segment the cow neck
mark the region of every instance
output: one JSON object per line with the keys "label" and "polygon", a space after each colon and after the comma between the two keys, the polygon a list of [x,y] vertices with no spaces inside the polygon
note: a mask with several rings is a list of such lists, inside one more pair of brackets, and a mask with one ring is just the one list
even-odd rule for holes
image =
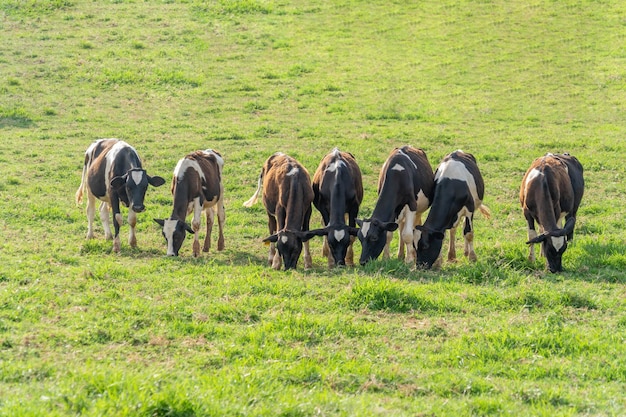
{"label": "cow neck", "polygon": [[330,213],[329,224],[336,225],[341,225],[345,224],[346,202],[346,188],[344,180],[348,180],[349,179],[339,178],[338,174],[335,180],[334,185],[331,191],[330,200]]}
{"label": "cow neck", "polygon": [[302,183],[304,182],[300,175],[295,175],[290,177],[287,177],[290,182],[289,187],[289,195],[287,203],[284,230],[301,231],[305,212],[306,211],[305,204],[305,197]]}
{"label": "cow neck", "polygon": [[184,221],[187,215],[190,202],[191,202],[190,195],[190,188],[187,180],[181,181],[177,179],[174,188],[174,203],[172,213],[170,217],[172,219]]}
{"label": "cow neck", "polygon": [[384,222],[394,221],[396,208],[399,204],[398,189],[397,184],[391,184],[388,177],[389,172],[387,170],[385,181],[379,194],[377,202],[371,217],[373,219],[377,219]]}
{"label": "cow neck", "polygon": [[548,181],[548,177],[545,175],[541,175],[541,196],[535,200],[537,211],[538,222],[543,227],[544,231],[549,232],[559,229],[554,208],[554,203],[552,194],[550,190],[550,185]]}

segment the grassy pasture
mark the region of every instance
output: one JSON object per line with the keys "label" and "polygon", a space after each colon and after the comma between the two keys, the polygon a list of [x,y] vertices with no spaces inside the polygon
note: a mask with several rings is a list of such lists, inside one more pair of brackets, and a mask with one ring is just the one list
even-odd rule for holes
{"label": "grassy pasture", "polygon": [[[620,416],[626,414],[626,255],[624,162],[626,123],[626,7],[619,1],[333,1],[175,1],[0,0],[0,332],[0,416],[177,416],[450,415]],[[459,148],[476,155],[486,183],[486,199],[493,217],[475,219],[478,263],[447,264],[438,272],[418,272],[394,259],[373,262],[364,267],[328,271],[319,240],[312,241],[313,271],[273,271],[265,265],[266,216],[261,205],[245,210],[241,204],[253,193],[262,162],[277,149],[293,155],[313,173],[322,156],[336,145],[355,154],[364,175],[363,217],[372,213],[379,168],[392,148],[406,143],[425,148],[433,167],[447,153]],[[84,208],[74,205],[85,149],[95,138],[119,137],[136,146],[149,173],[169,178],[178,159],[196,149],[215,148],[225,156],[226,249],[193,260],[189,240],[178,259],[167,259],[161,232],[151,218],[168,216],[172,207],[168,185],[148,191],[146,212],[138,216],[138,250],[127,247],[127,226],[122,226],[122,253],[114,256],[98,222],[95,240],[87,241]],[[564,274],[547,274],[542,261],[528,263],[525,226],[517,198],[521,177],[532,160],[547,152],[571,152],[585,166],[586,192],[579,214],[575,240],[564,256]]]}

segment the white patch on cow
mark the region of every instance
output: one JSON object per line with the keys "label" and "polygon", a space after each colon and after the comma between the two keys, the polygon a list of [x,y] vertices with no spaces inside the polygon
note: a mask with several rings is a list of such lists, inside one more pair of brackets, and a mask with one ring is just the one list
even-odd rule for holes
{"label": "white patch on cow", "polygon": [[120,227],[123,223],[123,218],[120,212],[115,214],[115,219]]}
{"label": "white patch on cow", "polygon": [[425,212],[428,208],[430,203],[429,199],[426,196],[421,188],[416,197],[417,205],[417,213],[421,213]]}
{"label": "white patch on cow", "polygon": [[442,179],[450,179],[459,180],[467,183],[472,196],[475,201],[479,201],[477,193],[477,189],[474,177],[470,173],[462,162],[451,159],[444,162],[438,167],[435,177],[435,182],[437,183]]}
{"label": "white patch on cow", "polygon": [[220,172],[221,172],[224,165],[224,161],[223,159],[218,153],[211,149],[207,149],[202,152],[208,156],[213,156],[215,159],[218,165]]}
{"label": "white patch on cow", "polygon": [[390,169],[393,170],[399,171],[403,171],[406,169],[403,166],[398,163],[397,163]]}
{"label": "white patch on cow", "polygon": [[178,161],[178,163],[174,171],[174,175],[179,181],[183,180],[184,176],[188,169],[192,169],[196,171],[200,177],[200,178],[205,179],[204,174],[200,166],[197,161],[185,158]]}
{"label": "white patch on cow", "polygon": [[333,234],[334,234],[334,238],[338,241],[341,241],[345,236],[345,230],[335,230]]}
{"label": "white patch on cow", "polygon": [[132,171],[131,174],[131,176],[135,184],[139,185],[143,179],[144,173],[143,171]]}
{"label": "white patch on cow", "polygon": [[555,237],[551,236],[550,238],[555,249],[558,251],[564,246],[566,238],[563,236],[559,237]]}
{"label": "white patch on cow", "polygon": [[281,239],[280,237],[282,243],[285,244],[287,243],[289,239],[288,240],[288,236],[283,235],[282,237],[281,235]]}
{"label": "white patch on cow", "polygon": [[121,140],[114,144],[106,155],[106,159],[105,178],[107,178],[107,185],[108,183],[108,179],[112,178],[111,177],[111,170],[116,159],[120,151],[125,148],[131,148],[132,152],[138,155],[135,149],[127,143]]}
{"label": "white patch on cow", "polygon": [[526,178],[526,185],[528,188],[528,185],[538,177],[544,174],[538,169],[536,168],[529,172]]}
{"label": "white patch on cow", "polygon": [[332,163],[328,165],[327,169],[326,167],[326,172],[334,172],[338,171],[339,167],[345,166],[345,164],[342,160],[338,159],[339,160],[336,160]]}
{"label": "white patch on cow", "polygon": [[295,166],[291,166],[291,167],[290,171],[285,175],[289,176],[293,176],[299,173],[299,168]]}
{"label": "white patch on cow", "polygon": [[362,226],[361,227],[361,231],[363,236],[367,236],[371,225],[371,222],[363,222]]}
{"label": "white patch on cow", "polygon": [[420,230],[414,229],[413,234],[413,242],[415,247],[417,247],[418,244],[421,239],[422,233],[422,231]]}
{"label": "white patch on cow", "polygon": [[173,235],[177,224],[177,220],[167,219],[164,223],[163,229],[163,233],[166,239],[168,247],[167,248],[167,256],[174,256],[173,243]]}
{"label": "white patch on cow", "polygon": [[407,158],[409,162],[413,165],[415,169],[417,169],[417,165],[415,163],[410,157],[410,156],[405,153],[401,150],[399,150],[399,154],[400,154]]}

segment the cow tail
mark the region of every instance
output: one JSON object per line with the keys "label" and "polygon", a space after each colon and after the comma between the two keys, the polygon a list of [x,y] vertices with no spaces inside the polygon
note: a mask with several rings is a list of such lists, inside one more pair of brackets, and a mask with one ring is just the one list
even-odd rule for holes
{"label": "cow tail", "polygon": [[81,183],[75,195],[75,200],[77,205],[81,203],[86,186],[87,182],[87,175],[88,165],[90,161],[90,157],[87,153],[85,156],[85,162],[83,168],[82,174]]}
{"label": "cow tail", "polygon": [[482,204],[478,207],[480,211],[486,218],[490,218],[491,217],[491,213],[489,208],[486,205]]}
{"label": "cow tail", "polygon": [[243,203],[244,208],[245,207],[250,207],[255,204],[262,193],[262,189],[263,171],[259,176],[257,188],[254,194],[250,199]]}

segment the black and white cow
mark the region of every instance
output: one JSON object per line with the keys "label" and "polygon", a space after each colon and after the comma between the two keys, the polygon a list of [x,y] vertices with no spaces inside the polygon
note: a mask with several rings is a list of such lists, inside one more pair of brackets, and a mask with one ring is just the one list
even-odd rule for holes
{"label": "black and white cow", "polygon": [[[562,256],[566,249],[568,243],[573,237],[577,211],[583,197],[584,189],[583,167],[575,157],[568,154],[548,154],[542,157],[535,159],[523,177],[520,189],[520,201],[528,226],[528,244],[530,245],[529,260],[535,262],[534,243],[542,243],[542,252],[546,258],[548,269],[553,273],[562,271]],[[539,236],[535,229],[535,220],[543,231]],[[564,217],[565,221],[564,227],[560,229],[560,223]]]}
{"label": "black and white cow", "polygon": [[464,228],[464,254],[470,261],[477,261],[473,246],[473,219],[475,211],[479,210],[487,217],[491,216],[489,210],[482,202],[484,195],[484,182],[473,155],[458,150],[446,156],[438,167],[435,173],[435,186],[433,202],[426,220],[423,225],[415,227],[414,241],[417,253],[417,266],[430,269],[435,263],[440,264],[440,256],[445,230],[450,230],[450,238],[448,256],[448,260],[452,261],[456,260],[455,237],[456,228],[464,217],[465,221]]}
{"label": "black and white cow", "polygon": [[399,229],[400,241],[398,252],[398,258],[403,260],[405,245],[407,250],[406,263],[415,263],[415,251],[413,245],[413,230],[416,224],[421,224],[421,214],[427,210],[432,200],[434,180],[432,168],[428,161],[426,154],[422,149],[405,146],[393,149],[383,166],[379,177],[378,190],[378,198],[371,218],[356,221],[361,226],[357,234],[362,246],[360,261],[362,266],[370,260],[376,259],[384,249],[384,257],[389,259],[389,245],[394,230]]}
{"label": "black and white cow", "polygon": [[314,197],[309,173],[299,162],[284,153],[278,152],[269,157],[264,164],[259,178],[256,192],[243,206],[250,207],[256,202],[261,194],[268,216],[268,224],[270,235],[262,241],[270,243],[268,262],[275,269],[280,269],[282,259],[285,270],[295,268],[303,248],[304,254],[305,269],[312,267],[312,259],[310,254],[308,240],[315,235],[309,231],[309,223],[312,211],[311,204]]}
{"label": "black and white cow", "polygon": [[[224,162],[222,156],[215,150],[208,149],[191,153],[179,160],[175,168],[172,181],[173,207],[171,215],[168,219],[153,219],[162,227],[162,231],[167,243],[167,256],[177,256],[187,233],[194,233],[193,254],[196,258],[200,253],[199,234],[202,210],[206,215],[207,223],[203,251],[208,252],[210,248],[210,240],[215,214],[217,213],[219,233],[217,251],[224,250],[224,240],[223,229],[225,220],[224,197],[224,189],[221,179]],[[193,218],[191,226],[185,221],[187,215],[193,212]]]}
{"label": "black and white cow", "polygon": [[[358,232],[356,226],[356,218],[363,195],[362,175],[359,167],[353,155],[335,148],[323,158],[314,174],[312,184],[314,195],[313,203],[322,215],[324,228],[310,231],[324,236],[323,254],[328,257],[328,267],[336,265],[354,265],[352,245]],[[346,225],[346,214],[348,218],[348,225]]]}
{"label": "black and white cow", "polygon": [[[122,217],[120,211],[120,202],[129,208],[128,219],[130,227],[129,243],[133,248],[137,245],[135,232],[136,214],[145,211],[144,199],[148,184],[157,187],[162,185],[166,182],[161,176],[150,177],[142,167],[141,161],[135,149],[125,142],[117,139],[100,139],[91,144],[86,151],[81,183],[76,193],[76,202],[80,203],[85,192],[88,200],[87,207],[88,229],[87,238],[93,238],[94,234],[93,227],[96,199],[101,200],[100,209],[100,215],[107,240],[114,238],[113,251],[118,253],[120,249],[119,229],[122,222]],[[111,233],[109,222],[109,205],[113,213],[114,237]]]}

